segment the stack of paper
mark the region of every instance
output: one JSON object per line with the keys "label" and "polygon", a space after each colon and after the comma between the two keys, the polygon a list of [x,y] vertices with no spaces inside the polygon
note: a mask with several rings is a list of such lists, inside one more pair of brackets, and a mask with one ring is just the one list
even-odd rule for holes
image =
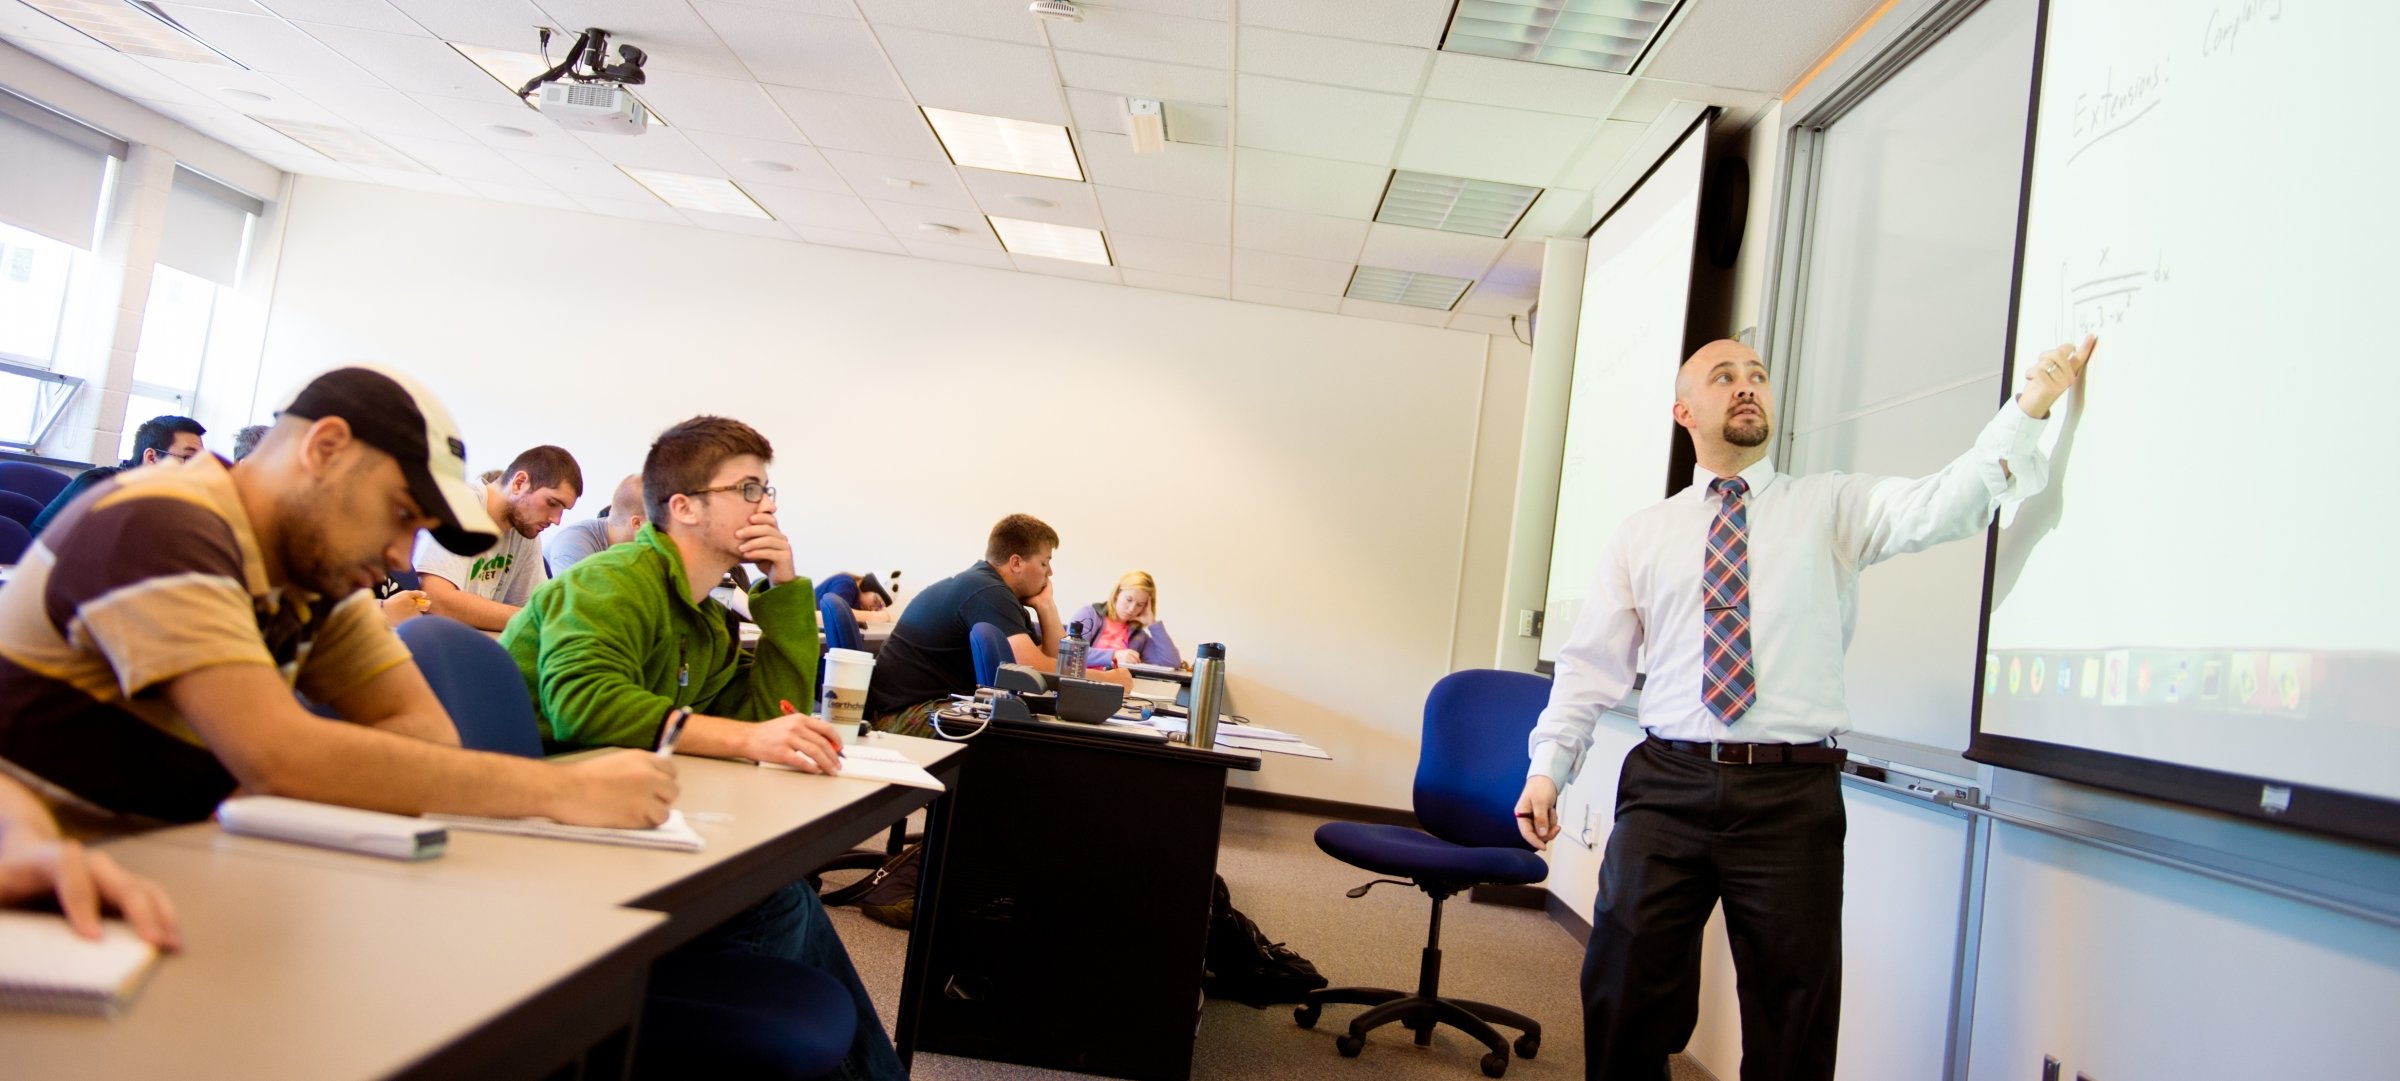
{"label": "stack of paper", "polygon": [[424,817],[465,830],[693,852],[702,851],[704,839],[689,826],[680,810],[671,810],[665,822],[651,829],[613,828],[562,824],[546,818],[493,818],[448,814],[429,814]]}
{"label": "stack of paper", "polygon": [[118,1016],[153,968],[157,952],[120,921],[105,922],[102,937],[97,943],[77,937],[61,916],[0,910],[0,1009],[35,1010]]}
{"label": "stack of paper", "polygon": [[[939,791],[945,791],[943,783],[903,754],[891,748],[852,743],[844,747],[839,777],[866,780]],[[768,763],[759,763],[762,767],[802,772],[791,767]]]}

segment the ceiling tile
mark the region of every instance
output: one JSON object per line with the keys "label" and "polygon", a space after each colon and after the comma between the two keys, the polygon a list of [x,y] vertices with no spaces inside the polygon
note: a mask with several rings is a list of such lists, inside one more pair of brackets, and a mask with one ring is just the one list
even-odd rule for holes
{"label": "ceiling tile", "polygon": [[1099,187],[1096,191],[1108,230],[1117,233],[1131,233],[1197,242],[1225,243],[1227,237],[1229,204],[1221,199],[1205,199],[1123,188]]}
{"label": "ceiling tile", "polygon": [[1358,259],[1357,264],[1472,279],[1480,277],[1506,246],[1506,240],[1380,223],[1374,223]]}
{"label": "ceiling tile", "polygon": [[1680,100],[1725,106],[1730,110],[1753,110],[1773,98],[1771,94],[1652,79],[1635,80],[1631,90],[1611,115],[1611,119],[1648,123],[1657,120],[1671,102]]}
{"label": "ceiling tile", "polygon": [[1224,69],[1171,64],[1069,52],[1054,53],[1059,75],[1064,85],[1126,96],[1216,106],[1226,106],[1229,80]]}
{"label": "ceiling tile", "polygon": [[[718,0],[700,0],[695,6],[758,82],[877,97],[902,98],[907,97],[866,25],[855,18],[827,19]],[[673,81],[663,77],[651,80],[651,85],[664,85]]]}
{"label": "ceiling tile", "polygon": [[763,220],[747,216],[678,209],[690,223],[709,229],[774,239],[793,240],[796,236],[791,227],[782,222]]}
{"label": "ceiling tile", "polygon": [[702,132],[685,131],[686,137],[701,151],[709,156],[731,179],[746,186],[755,184],[837,192],[850,190],[848,185],[817,149],[797,143],[752,139]]}
{"label": "ceiling tile", "polygon": [[867,20],[877,26],[908,27],[1032,45],[1042,44],[1038,21],[1020,5],[989,0],[858,0]]}
{"label": "ceiling tile", "polygon": [[[389,0],[433,36],[442,40],[527,52],[538,52],[539,42],[534,28],[556,22],[527,0]],[[554,57],[574,40],[571,35],[562,40],[554,36],[552,46]]]}
{"label": "ceiling tile", "polygon": [[677,73],[643,85],[638,93],[645,105],[655,108],[675,129],[689,133],[706,132],[788,142],[802,141],[799,130],[761,86],[752,81],[723,79],[685,73]]}
{"label": "ceiling tile", "polygon": [[851,194],[807,191],[798,189],[766,187],[745,188],[746,192],[779,220],[797,227],[836,229],[866,232],[880,232],[885,228],[882,219],[860,199]]}
{"label": "ceiling tile", "polygon": [[1235,136],[1240,146],[1381,165],[1388,164],[1408,119],[1411,100],[1405,97],[1242,74],[1239,83]]}
{"label": "ceiling tile", "polygon": [[1101,224],[1099,209],[1091,185],[1049,178],[962,167],[958,174],[986,214],[1098,229]]}
{"label": "ceiling tile", "polygon": [[1297,308],[1332,313],[1339,310],[1343,299],[1337,295],[1299,292],[1263,286],[1250,285],[1237,282],[1230,290],[1233,299],[1290,308]]}
{"label": "ceiling tile", "polygon": [[510,90],[444,42],[427,37],[335,27],[318,27],[315,31],[319,39],[377,78],[411,94],[427,94],[504,104],[516,100]]}
{"label": "ceiling tile", "polygon": [[381,140],[391,147],[443,175],[463,181],[481,181],[523,185],[530,185],[537,182],[533,176],[503,153],[481,143],[399,137]]}
{"label": "ceiling tile", "polygon": [[576,201],[590,211],[616,217],[665,223],[681,226],[690,224],[674,209],[645,192],[642,199],[638,200],[575,196]]}
{"label": "ceiling tile", "polygon": [[528,154],[512,159],[517,166],[551,187],[577,198],[594,197],[637,202],[643,199],[655,199],[646,188],[626,175],[615,164],[596,160],[583,161],[537,154]]}
{"label": "ceiling tile", "polygon": [[1300,292],[1340,295],[1346,288],[1355,264],[1237,249],[1234,254],[1234,282]]}
{"label": "ceiling tile", "polygon": [[1421,103],[1399,158],[1402,169],[1544,187],[1549,186],[1599,121],[1586,118],[1456,102],[1428,100]]}
{"label": "ceiling tile", "polygon": [[1221,69],[1229,63],[1230,24],[1220,21],[1187,18],[1120,9],[1090,13],[1082,22],[1049,24],[1046,28],[1051,46],[1057,50],[1162,61]]}
{"label": "ceiling tile", "polygon": [[1247,25],[1240,29],[1239,69],[1244,72],[1401,94],[1416,94],[1432,50],[1295,33]]}
{"label": "ceiling tile", "polygon": [[985,249],[953,243],[929,243],[903,239],[902,245],[909,253],[919,257],[1013,271],[1015,267],[1010,256],[997,248]]}
{"label": "ceiling tile", "polygon": [[813,244],[904,255],[909,253],[898,241],[885,233],[811,228],[794,228],[801,239]]}
{"label": "ceiling tile", "polygon": [[557,209],[582,210],[581,205],[564,193],[545,186],[521,186],[482,181],[467,181],[466,186],[476,194],[484,198]]}
{"label": "ceiling tile", "polygon": [[14,0],[0,3],[0,35],[22,46],[35,42],[73,46],[77,48],[98,48],[97,43],[90,37],[45,14]]}
{"label": "ceiling tile", "polygon": [[462,182],[445,176],[370,167],[351,167],[361,180],[379,185],[458,195],[473,195]]}
{"label": "ceiling tile", "polygon": [[1119,233],[1113,233],[1108,238],[1115,261],[1122,267],[1200,278],[1225,279],[1229,273],[1230,249],[1222,243],[1211,244]]}
{"label": "ceiling tile", "polygon": [[770,85],[769,92],[799,126],[807,141],[819,147],[939,161],[949,160],[917,108],[907,103]]}
{"label": "ceiling tile", "polygon": [[1113,267],[1028,255],[1011,255],[1011,261],[1018,270],[1033,273],[1111,283],[1121,283],[1119,272]]}
{"label": "ceiling tile", "polygon": [[[958,245],[1001,252],[1000,242],[981,212],[911,204],[869,201],[867,205],[889,232],[913,245]],[[956,232],[945,233],[938,229],[927,229],[927,225],[948,227]]]}
{"label": "ceiling tile", "polygon": [[1070,87],[1066,92],[1075,127],[1087,135],[1096,132],[1122,136],[1127,133],[1126,97],[1118,94]]}
{"label": "ceiling tile", "polygon": [[1455,0],[1281,0],[1263,3],[1254,2],[1243,5],[1239,18],[1243,24],[1329,36],[1359,39],[1430,49],[1438,46]]}
{"label": "ceiling tile", "polygon": [[[0,29],[10,36],[12,43],[88,80],[128,97],[173,99],[200,96],[188,86],[147,66],[136,58],[101,45],[75,31],[77,41],[70,43],[34,38],[17,38],[12,30]],[[7,27],[4,15],[0,15],[0,28]]]}
{"label": "ceiling tile", "polygon": [[1660,79],[1763,92],[1781,92],[1840,40],[1847,31],[1877,6],[1877,0],[1820,0],[1810,3],[1735,4],[1707,3],[1685,5],[1644,67],[1644,74]]}
{"label": "ceiling tile", "polygon": [[1515,337],[1517,331],[1508,318],[1499,316],[1464,313],[1450,315],[1447,327],[1451,329],[1497,336]]}
{"label": "ceiling tile", "polygon": [[344,118],[348,124],[378,136],[405,135],[465,141],[469,137],[447,120],[420,105],[398,90],[362,81],[343,83],[285,77],[283,81],[309,100]]}
{"label": "ceiling tile", "polygon": [[1368,221],[1324,216],[1243,204],[1235,209],[1235,243],[1240,248],[1355,264],[1369,232]]}
{"label": "ceiling tile", "polygon": [[[1227,110],[1221,107],[1164,102],[1167,138],[1171,141],[1210,146],[1224,146],[1227,138]],[[1126,96],[1082,89],[1068,89],[1067,94],[1077,128],[1088,136],[1103,133],[1123,138],[1127,133]]]}
{"label": "ceiling tile", "polygon": [[1471,288],[1468,293],[1453,309],[1457,312],[1503,316],[1524,314],[1532,307],[1537,291],[1525,291],[1484,281]]}
{"label": "ceiling tile", "polygon": [[579,134],[574,137],[588,148],[612,163],[705,176],[718,176],[725,171],[680,132],[654,130],[638,136]]}
{"label": "ceiling tile", "polygon": [[[665,72],[685,71],[738,79],[750,74],[720,36],[689,3],[654,0],[538,0],[557,28],[573,31],[589,27],[605,28],[611,32],[611,56],[619,44],[636,44],[648,54],[645,73],[655,81]],[[572,44],[572,35],[563,44],[554,36],[552,48],[562,51]]]}
{"label": "ceiling tile", "polygon": [[1520,239],[1553,236],[1580,235],[1588,221],[1585,217],[1591,192],[1554,188],[1544,192],[1527,211],[1517,224],[1511,235]]}
{"label": "ceiling tile", "polygon": [[1088,174],[1096,184],[1219,200],[1226,198],[1228,190],[1227,150],[1170,142],[1162,153],[1134,154],[1127,141],[1101,136],[1077,140]]}
{"label": "ceiling tile", "polygon": [[1229,121],[1228,110],[1217,107],[1168,102],[1162,103],[1166,124],[1167,137],[1171,141],[1220,147],[1227,146],[1229,139]]}
{"label": "ceiling tile", "polygon": [[259,0],[276,15],[291,21],[320,23],[417,35],[422,32],[415,22],[384,0]]}
{"label": "ceiling tile", "polygon": [[[951,207],[962,210],[978,210],[976,202],[960,180],[954,167],[944,162],[891,157],[838,150],[825,150],[821,154],[853,190],[880,201]],[[894,181],[913,182],[904,186]]]}
{"label": "ceiling tile", "polygon": [[[302,94],[272,75],[225,66],[137,56],[134,60],[202,94],[208,101],[231,112],[252,115],[273,115],[281,118],[344,126],[358,126],[354,122]],[[265,101],[239,95],[262,95]]]}
{"label": "ceiling tile", "polygon": [[[505,100],[491,102],[415,94],[416,103],[451,122],[469,137],[510,154],[529,152],[554,154],[587,159],[598,157],[594,150],[533,108]],[[681,141],[675,133],[652,131],[639,136],[596,136],[627,144],[656,139]],[[520,136],[498,130],[505,128],[528,133]]]}
{"label": "ceiling tile", "polygon": [[1245,148],[1236,151],[1236,202],[1302,212],[1365,219],[1372,217],[1389,177],[1388,168]]}
{"label": "ceiling tile", "polygon": [[1125,284],[1136,287],[1221,298],[1228,297],[1228,283],[1224,278],[1191,277],[1127,267],[1120,271]]}
{"label": "ceiling tile", "polygon": [[1574,189],[1595,189],[1616,170],[1626,154],[1640,142],[1648,124],[1610,120],[1603,123],[1584,148],[1556,177],[1555,186]]}
{"label": "ceiling tile", "polygon": [[1452,318],[1449,311],[1344,298],[1339,307],[1340,314],[1439,327]]}
{"label": "ceiling tile", "polygon": [[1034,47],[896,27],[880,33],[881,41],[911,95],[922,105],[1049,124],[1065,125],[1070,121],[1060,96],[1057,73],[1044,49]]}
{"label": "ceiling tile", "polygon": [[169,3],[161,8],[211,46],[249,68],[271,74],[295,74],[329,78],[360,77],[359,69],[297,25],[270,17],[237,14]]}
{"label": "ceiling tile", "polygon": [[1229,18],[1229,0],[1080,0],[1077,5],[1102,14],[1093,17],[1111,17],[1118,12],[1144,12],[1223,21]]}
{"label": "ceiling tile", "polygon": [[1469,54],[1436,52],[1432,74],[1425,88],[1426,97],[1495,106],[1598,118],[1610,115],[1611,106],[1630,81],[1626,76],[1546,64],[1522,62]]}

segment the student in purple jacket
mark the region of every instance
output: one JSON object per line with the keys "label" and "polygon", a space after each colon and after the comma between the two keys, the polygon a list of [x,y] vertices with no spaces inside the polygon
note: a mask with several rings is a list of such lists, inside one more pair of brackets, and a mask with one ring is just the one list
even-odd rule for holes
{"label": "student in purple jacket", "polygon": [[1137,569],[1120,577],[1106,602],[1086,605],[1075,614],[1070,623],[1080,623],[1090,643],[1087,663],[1094,668],[1110,668],[1131,662],[1171,668],[1182,664],[1181,652],[1156,617],[1157,591],[1153,576]]}

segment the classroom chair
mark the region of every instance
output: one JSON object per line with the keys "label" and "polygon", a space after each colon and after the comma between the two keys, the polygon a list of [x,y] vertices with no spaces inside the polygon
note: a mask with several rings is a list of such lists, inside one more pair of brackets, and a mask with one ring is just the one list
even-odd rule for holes
{"label": "classroom chair", "polygon": [[32,542],[32,537],[26,526],[10,518],[0,518],[0,563],[14,564],[20,561]]}
{"label": "classroom chair", "polygon": [[0,489],[0,516],[14,521],[23,526],[30,532],[34,521],[46,507],[45,503],[18,492]]}
{"label": "classroom chair", "polygon": [[[804,1078],[822,1077],[838,1068],[854,1035],[855,1013],[846,990],[834,979],[791,961],[734,953],[674,954],[654,961],[636,1046],[634,1078]],[[446,617],[420,615],[397,628],[437,698],[451,715],[464,748],[540,758],[538,721],[522,675],[509,653],[485,633]]]}
{"label": "classroom chair", "polygon": [[970,629],[970,646],[976,682],[979,687],[994,685],[999,665],[1014,661],[1014,655],[1005,633],[996,625],[988,623],[976,623]]}
{"label": "classroom chair", "polygon": [[823,647],[828,650],[833,649],[864,650],[863,632],[855,616],[852,605],[837,593],[827,593],[817,598],[821,618]]}
{"label": "classroom chair", "polygon": [[0,490],[15,492],[35,500],[45,507],[67,487],[72,478],[47,468],[25,462],[0,462]]}
{"label": "classroom chair", "polygon": [[[1431,896],[1432,914],[1415,992],[1366,987],[1331,988],[1308,992],[1294,1019],[1303,1027],[1314,1027],[1328,1002],[1371,1006],[1351,1021],[1335,1047],[1346,1058],[1360,1055],[1368,1031],[1396,1021],[1413,1032],[1417,1046],[1429,1046],[1437,1023],[1458,1029],[1490,1048],[1479,1064],[1487,1077],[1502,1077],[1510,1060],[1510,1043],[1492,1026],[1499,1023],[1522,1031],[1513,1046],[1518,1058],[1534,1058],[1541,1043],[1540,1023],[1505,1008],[1439,995],[1440,921],[1445,899],[1483,883],[1522,885],[1544,880],[1548,867],[1519,834],[1514,811],[1529,765],[1527,738],[1549,695],[1550,679],[1524,673],[1469,669],[1451,674],[1434,684],[1426,702],[1419,763],[1412,792],[1415,812],[1424,829],[1346,822],[1330,823],[1317,829],[1315,841],[1329,855],[1372,872],[1402,878]],[[1348,892],[1355,899],[1384,879]]]}

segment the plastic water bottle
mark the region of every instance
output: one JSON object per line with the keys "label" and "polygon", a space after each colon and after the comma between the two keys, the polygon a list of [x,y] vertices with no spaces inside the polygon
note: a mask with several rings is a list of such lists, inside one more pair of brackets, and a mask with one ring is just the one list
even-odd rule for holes
{"label": "plastic water bottle", "polygon": [[1225,647],[1220,643],[1204,643],[1198,647],[1192,669],[1188,711],[1189,723],[1187,742],[1193,749],[1212,750],[1225,695]]}
{"label": "plastic water bottle", "polygon": [[1084,628],[1081,620],[1070,624],[1058,648],[1057,671],[1058,677],[1081,679],[1085,677],[1088,642],[1082,636]]}

